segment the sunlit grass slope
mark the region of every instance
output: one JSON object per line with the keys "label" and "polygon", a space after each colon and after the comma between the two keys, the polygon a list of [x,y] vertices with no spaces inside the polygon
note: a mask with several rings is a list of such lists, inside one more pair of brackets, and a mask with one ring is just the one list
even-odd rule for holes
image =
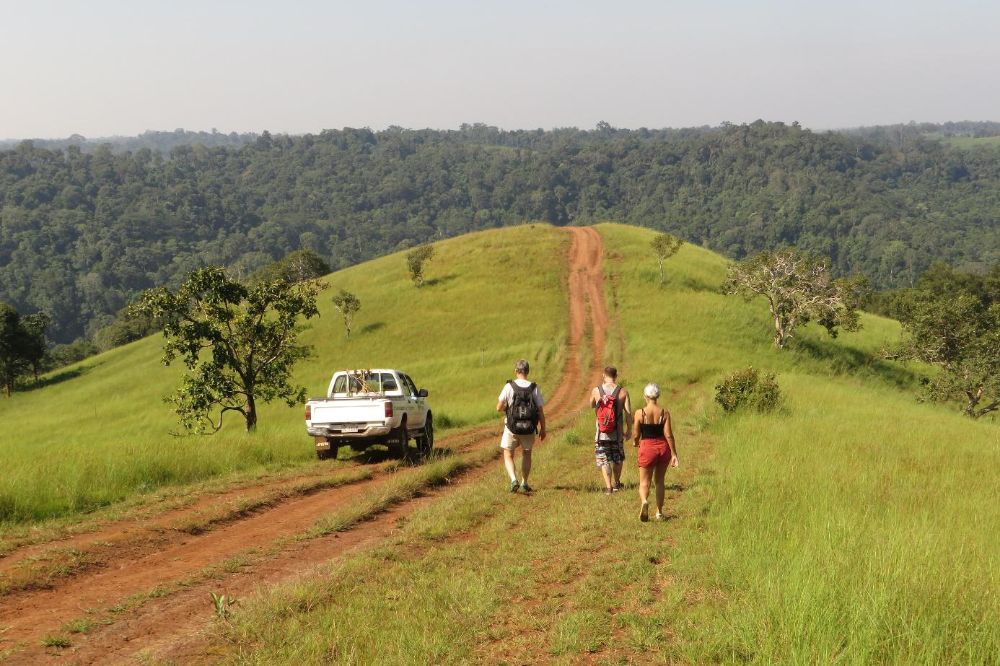
{"label": "sunlit grass slope", "polygon": [[[490,418],[500,384],[512,374],[512,362],[521,355],[533,361],[535,376],[557,378],[561,365],[567,313],[564,284],[569,235],[546,225],[532,225],[474,234],[436,244],[437,254],[427,265],[427,284],[418,290],[409,282],[404,254],[394,254],[327,276],[328,287],[319,300],[321,317],[310,321],[302,341],[315,346],[315,357],[299,364],[296,375],[312,395],[324,394],[331,371],[346,367],[399,367],[408,372],[421,387],[429,388],[438,428],[476,423]],[[55,375],[51,384],[0,402],[0,523],[21,522],[83,511],[166,485],[185,483],[229,473],[307,463],[314,457],[311,440],[304,432],[301,409],[275,404],[262,408],[258,433],[246,435],[239,419],[231,419],[219,434],[209,437],[171,437],[177,427],[170,407],[161,400],[175,388],[181,369],[160,365],[162,336],[158,335],[95,357]],[[363,304],[350,341],[330,298],[342,287],[356,293]]]}
{"label": "sunlit grass slope", "polygon": [[[682,467],[668,473],[667,523],[638,523],[635,489],[608,497],[601,494],[589,439],[594,429],[586,414],[575,429],[551,439],[535,453],[532,497],[509,494],[501,470],[414,514],[384,548],[333,562],[328,572],[278,588],[244,604],[231,622],[219,623],[219,644],[231,663],[551,663],[980,664],[1000,662],[1000,448],[997,423],[972,423],[946,408],[915,403],[914,381],[904,366],[878,360],[876,351],[900,333],[894,321],[865,316],[865,330],[830,340],[819,328],[806,328],[793,350],[774,350],[765,306],[721,295],[726,261],[700,248],[686,246],[667,264],[668,284],[660,288],[648,230],[603,224],[610,305],[622,324],[609,332],[607,356],[621,366],[624,380],[637,396],[645,382],[658,381],[675,419]],[[712,404],[713,386],[723,375],[747,364],[774,371],[787,399],[781,412],[767,416],[725,416]],[[629,450],[624,480],[635,484],[635,453]]]}
{"label": "sunlit grass slope", "polygon": [[[747,659],[772,663],[996,663],[1000,658],[1000,424],[971,422],[948,408],[915,403],[913,379],[903,366],[878,360],[876,351],[899,336],[895,322],[865,316],[863,331],[830,340],[818,326],[804,330],[792,351],[778,351],[769,344],[770,327],[764,302],[748,304],[716,291],[724,276],[724,261],[702,249],[686,246],[668,266],[668,287],[658,288],[648,246],[650,234],[630,227],[601,226],[613,259],[607,266],[615,281],[628,352],[625,364],[636,388],[649,379],[702,397],[705,407],[692,417],[716,443],[716,457],[703,481],[710,489],[705,523],[681,532],[680,540],[701,541],[697,556],[679,558],[678,570],[691,594],[661,616],[673,620],[674,641],[660,648],[668,655],[692,660]],[[724,417],[710,402],[714,384],[726,373],[749,364],[776,372],[787,401],[781,413]],[[710,612],[702,612],[691,599],[703,599]],[[698,588],[722,594],[695,594]]]}

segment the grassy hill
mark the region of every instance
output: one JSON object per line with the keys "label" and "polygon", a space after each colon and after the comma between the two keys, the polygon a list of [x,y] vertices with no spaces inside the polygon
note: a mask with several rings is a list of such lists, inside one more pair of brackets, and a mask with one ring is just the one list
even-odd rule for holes
{"label": "grassy hill", "polygon": [[[640,524],[634,488],[610,497],[601,494],[590,441],[594,427],[587,414],[536,452],[532,496],[510,495],[500,470],[414,510],[383,545],[340,558],[311,576],[241,601],[230,620],[216,625],[213,658],[244,664],[305,663],[876,663],[998,663],[1000,656],[1000,432],[996,422],[971,422],[948,408],[915,402],[917,379],[908,367],[879,359],[877,350],[900,333],[894,321],[865,315],[863,331],[829,339],[819,327],[806,327],[790,350],[775,350],[765,307],[720,294],[727,261],[701,248],[686,245],[667,265],[667,284],[660,287],[648,230],[607,224],[597,227],[604,239],[607,300],[613,318],[605,355],[637,396],[645,382],[658,381],[675,419],[681,467],[668,473],[668,522]],[[555,376],[565,335],[564,234],[545,225],[478,234],[441,243],[424,290],[410,287],[398,254],[331,276],[329,285],[356,291],[364,304],[356,338],[347,343],[326,296],[322,319],[307,333],[319,356],[300,368],[303,381],[319,394],[331,369],[343,365],[400,364],[430,389],[439,414],[458,427],[488,419],[496,387],[516,355],[538,361],[538,376]],[[159,341],[153,338],[96,358],[78,376],[0,403],[5,472],[0,487],[8,521],[64,515],[168,485],[313,462],[297,409],[267,408],[258,435],[244,436],[235,422],[216,438],[170,438],[171,412],[159,399],[174,384],[174,371],[158,368]],[[776,372],[785,397],[782,409],[771,415],[724,415],[712,402],[714,386],[727,372],[749,365]],[[635,454],[628,452],[626,482],[635,484]],[[529,312],[530,327],[520,326],[514,308]]]}
{"label": "grassy hill", "polygon": [[[403,254],[394,254],[327,276],[328,289],[319,298],[321,317],[311,321],[302,341],[315,346],[315,357],[299,364],[295,377],[314,395],[324,394],[332,370],[347,367],[401,367],[430,392],[439,430],[482,422],[493,415],[495,393],[512,372],[512,362],[523,355],[534,363],[538,377],[561,368],[560,345],[567,327],[564,282],[567,235],[547,225],[533,225],[470,235],[436,244],[437,254],[428,264],[428,283],[418,290],[410,283]],[[86,511],[167,486],[240,473],[248,474],[308,463],[314,458],[311,439],[305,434],[301,409],[275,404],[262,408],[258,433],[247,436],[237,419],[230,420],[219,434],[209,437],[173,437],[169,433],[178,428],[170,406],[161,399],[176,387],[181,369],[160,365],[162,336],[156,335],[93,358],[46,378],[47,385],[0,402],[0,524],[32,521]],[[349,341],[330,297],[342,287],[356,293],[363,304]],[[517,312],[546,313],[520,325]]]}
{"label": "grassy hill", "polygon": [[[899,333],[895,322],[866,315],[863,331],[831,340],[817,328],[803,329],[792,351],[774,350],[764,307],[719,294],[726,261],[700,248],[686,246],[668,264],[668,285],[660,288],[646,230],[603,224],[609,302],[619,323],[608,339],[608,358],[616,361],[633,392],[652,379],[660,383],[676,420],[681,468],[669,473],[668,522],[639,524],[634,490],[608,498],[600,493],[589,440],[594,428],[584,415],[575,429],[546,444],[535,456],[535,494],[529,498],[505,494],[501,477],[457,490],[449,503],[417,512],[383,548],[338,561],[312,579],[276,588],[242,608],[233,622],[218,625],[218,648],[233,663],[538,663],[996,663],[1000,658],[1000,432],[995,423],[973,423],[945,408],[915,403],[912,392],[915,379],[905,367],[877,359],[876,349]],[[785,395],[784,408],[773,415],[724,416],[712,402],[713,386],[726,373],[749,364],[775,371]],[[626,480],[635,482],[634,453],[628,453]]]}

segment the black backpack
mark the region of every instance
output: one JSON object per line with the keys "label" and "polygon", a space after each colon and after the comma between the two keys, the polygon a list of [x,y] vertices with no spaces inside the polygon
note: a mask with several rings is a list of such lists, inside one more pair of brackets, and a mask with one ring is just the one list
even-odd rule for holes
{"label": "black backpack", "polygon": [[539,419],[538,408],[534,399],[536,384],[532,383],[527,387],[521,387],[513,380],[507,381],[513,389],[513,395],[508,404],[506,412],[506,425],[509,431],[518,435],[531,435],[536,433]]}

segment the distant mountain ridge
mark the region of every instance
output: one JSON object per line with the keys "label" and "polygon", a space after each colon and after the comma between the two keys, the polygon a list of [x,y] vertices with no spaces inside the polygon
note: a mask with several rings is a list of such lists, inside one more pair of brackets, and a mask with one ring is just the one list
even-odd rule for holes
{"label": "distant mountain ridge", "polygon": [[[214,129],[210,131],[189,131],[181,128],[173,131],[164,131],[148,130],[136,136],[117,136],[90,138],[78,134],[74,134],[64,139],[43,139],[37,138],[25,139],[36,147],[51,150],[64,150],[74,145],[84,152],[92,152],[102,145],[108,145],[114,153],[133,152],[145,149],[168,154],[174,147],[199,145],[210,147],[239,147],[252,142],[260,135],[256,133],[221,133]],[[26,140],[16,139],[0,139],[0,150],[15,148]]]}
{"label": "distant mountain ridge", "polygon": [[795,124],[757,123],[682,129],[617,129],[604,122],[589,131],[574,129],[504,131],[484,125],[464,125],[459,130],[346,129],[296,136],[262,134],[239,146],[180,143],[165,152],[145,148],[117,153],[110,145],[49,149],[28,141],[0,153],[0,298],[27,312],[44,310],[53,316],[52,338],[63,342],[94,333],[143,288],[176,283],[193,268],[207,264],[231,266],[245,273],[297,249],[319,252],[336,270],[393,250],[474,230],[538,220],[560,225],[613,220],[666,230],[734,258],[789,243],[830,257],[839,272],[863,271],[879,286],[905,286],[938,258],[974,271],[1000,262],[1000,151],[990,147],[963,149],[930,136],[925,126],[908,125],[874,129],[866,133],[809,131]]}

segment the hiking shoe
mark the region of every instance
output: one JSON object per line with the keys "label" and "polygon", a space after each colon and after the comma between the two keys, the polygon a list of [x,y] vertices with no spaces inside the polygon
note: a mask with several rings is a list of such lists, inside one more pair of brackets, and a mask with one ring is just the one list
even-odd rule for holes
{"label": "hiking shoe", "polygon": [[619,486],[615,486],[610,489],[610,492],[615,493],[619,492],[621,489],[621,487]]}
{"label": "hiking shoe", "polygon": [[661,513],[657,513],[655,517],[656,522],[657,521],[666,521],[667,519],[665,515]]}
{"label": "hiking shoe", "polygon": [[520,487],[520,483],[516,480],[514,480],[510,482],[510,492],[515,493],[517,492]]}
{"label": "hiking shoe", "polygon": [[617,491],[624,490],[625,487],[623,483],[620,482],[619,481],[615,487],[616,492]]}
{"label": "hiking shoe", "polygon": [[526,483],[528,482],[522,482],[520,486],[521,491],[528,493],[532,492],[533,489]]}
{"label": "hiking shoe", "polygon": [[604,494],[609,496],[613,494],[613,492],[614,492],[612,488],[606,488],[603,492]]}
{"label": "hiking shoe", "polygon": [[644,502],[641,506],[639,517],[640,521],[644,522],[648,522],[649,518],[648,513],[649,507],[648,502]]}

